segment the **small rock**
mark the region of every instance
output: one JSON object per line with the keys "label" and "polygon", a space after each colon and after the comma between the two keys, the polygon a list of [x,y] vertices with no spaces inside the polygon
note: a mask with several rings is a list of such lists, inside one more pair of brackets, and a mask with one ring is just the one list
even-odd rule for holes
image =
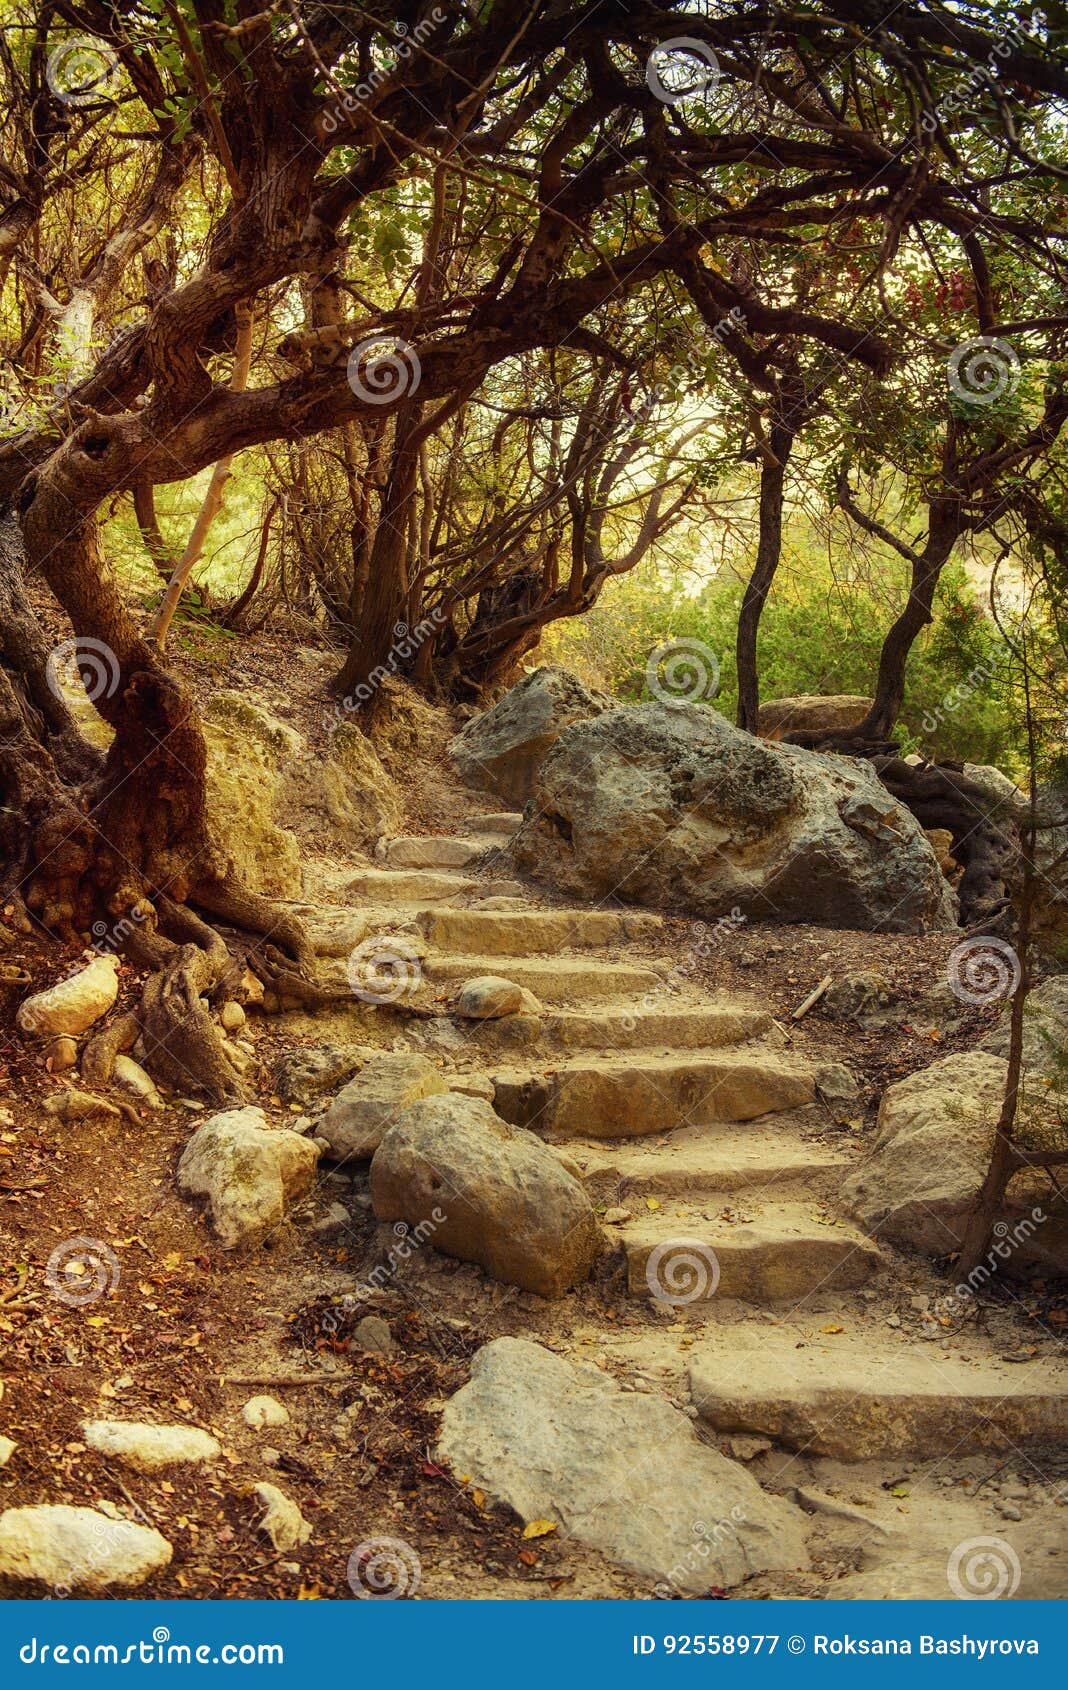
{"label": "small rock", "polygon": [[856,1098],[860,1089],[856,1078],[848,1068],[842,1064],[829,1064],[818,1069],[816,1075],[816,1087],[819,1097],[826,1102],[835,1102],[846,1101]]}
{"label": "small rock", "polygon": [[75,1066],[78,1060],[78,1047],[75,1040],[68,1036],[62,1036],[53,1040],[46,1048],[45,1057],[52,1073],[58,1073],[67,1071]]}
{"label": "small rock", "polygon": [[121,1090],[153,1107],[161,1107],[163,1101],[151,1077],[138,1062],[128,1055],[121,1053],[114,1058],[113,1083]]}
{"label": "small rock", "polygon": [[1002,1518],[1014,1522],[1020,1522],[1023,1517],[1022,1512],[1018,1505],[1003,1498],[996,1503],[996,1510]]}
{"label": "small rock", "polygon": [[47,1504],[9,1509],[0,1516],[0,1575],[55,1587],[76,1589],[93,1596],[114,1586],[126,1588],[139,1586],[153,1573],[169,1565],[173,1546],[156,1530],[125,1519],[111,1519],[104,1511],[86,1507]]}
{"label": "small rock", "polygon": [[275,1466],[279,1464],[282,1459],[281,1452],[271,1446],[263,1446],[259,1452],[262,1463],[269,1466]]}
{"label": "small rock", "polygon": [[354,1340],[363,1350],[371,1352],[388,1353],[396,1349],[389,1324],[384,1318],[376,1316],[366,1316],[357,1323],[353,1333]]}
{"label": "small rock", "polygon": [[17,1447],[16,1442],[0,1434],[0,1468],[6,1465]]}
{"label": "small rock", "polygon": [[279,1551],[289,1551],[308,1541],[311,1535],[311,1526],[304,1518],[298,1506],[274,1485],[266,1482],[256,1485],[255,1494],[265,1506],[265,1512],[259,1523],[260,1530],[266,1535],[275,1549]]}
{"label": "small rock", "polygon": [[148,1475],[178,1464],[211,1462],[221,1454],[221,1447],[216,1439],[201,1429],[185,1426],[160,1426],[144,1423],[100,1420],[82,1422],[82,1432],[88,1447],[116,1460],[137,1472]]}
{"label": "small rock", "polygon": [[327,1238],[351,1226],[351,1215],[344,1205],[335,1201],[328,1208],[325,1213],[314,1222],[311,1229],[313,1235],[318,1239]]}
{"label": "small rock", "polygon": [[289,1412],[281,1402],[269,1395],[258,1395],[249,1399],[242,1408],[242,1417],[246,1425],[254,1430],[286,1424],[290,1421]]}
{"label": "small rock", "polygon": [[276,1088],[279,1096],[286,1102],[299,1102],[332,1092],[351,1078],[363,1064],[367,1054],[361,1047],[349,1044],[321,1044],[294,1050],[287,1054],[279,1065],[276,1076]]}
{"label": "small rock", "polygon": [[519,1012],[523,1006],[523,992],[521,987],[506,978],[489,975],[472,978],[463,987],[456,1002],[455,1014],[465,1019],[484,1020],[494,1019]]}
{"label": "small rock", "polygon": [[[770,1440],[759,1435],[742,1433],[729,1436],[726,1441],[730,1455],[737,1460],[748,1462],[770,1451],[773,1446]],[[699,1413],[695,1405],[689,1404],[695,1414]]]}
{"label": "small rock", "polygon": [[606,1224],[615,1225],[621,1225],[633,1219],[633,1212],[622,1206],[613,1206],[604,1212],[603,1219]]}
{"label": "small rock", "polygon": [[462,1095],[474,1097],[492,1103],[495,1093],[495,1086],[493,1081],[487,1077],[476,1075],[449,1076],[449,1089]]}
{"label": "small rock", "polygon": [[88,1031],[114,1004],[118,995],[118,960],[114,955],[98,957],[82,970],[57,984],[24,1000],[16,1014],[18,1028],[29,1036],[41,1038],[58,1035],[78,1036]]}
{"label": "small rock", "polygon": [[895,1313],[893,1313],[886,1318],[886,1325],[892,1328],[899,1328],[901,1325],[901,1318]]}
{"label": "small rock", "polygon": [[222,1005],[219,1012],[219,1022],[226,1031],[233,1032],[238,1030],[246,1024],[246,1014],[241,1005],[233,1000],[229,1000]]}
{"label": "small rock", "polygon": [[121,1118],[121,1112],[111,1103],[93,1094],[71,1087],[50,1095],[44,1101],[41,1107],[45,1113],[66,1123],[97,1117]]}

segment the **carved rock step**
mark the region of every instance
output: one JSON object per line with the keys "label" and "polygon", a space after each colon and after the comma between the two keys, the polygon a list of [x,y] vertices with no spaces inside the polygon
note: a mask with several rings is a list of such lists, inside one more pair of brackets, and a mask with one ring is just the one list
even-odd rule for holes
{"label": "carved rock step", "polygon": [[372,903],[418,904],[495,896],[521,896],[524,890],[519,882],[507,879],[470,877],[457,872],[427,870],[367,868],[352,874],[336,894],[338,902],[353,898],[364,899]]}
{"label": "carved rock step", "polygon": [[753,1221],[708,1221],[690,1218],[645,1217],[622,1230],[630,1293],[682,1305],[728,1298],[751,1302],[799,1302],[812,1293],[856,1288],[866,1282],[881,1260],[876,1246],[855,1228],[818,1220],[810,1203],[763,1204]]}
{"label": "carved rock step", "polygon": [[546,1022],[545,1034],[556,1043],[569,1049],[612,1048],[619,1050],[656,1047],[666,1051],[673,1049],[710,1048],[743,1043],[764,1036],[774,1024],[769,1012],[731,1005],[674,1006],[644,1009],[642,1005],[624,1001],[617,1006],[585,1011],[571,1011],[554,1016]]}
{"label": "carved rock step", "polygon": [[496,833],[462,838],[449,836],[399,836],[379,842],[376,853],[389,867],[406,868],[460,869],[489,853],[500,851],[508,844],[510,835]]}
{"label": "carved rock step", "polygon": [[[516,957],[507,963],[507,977],[531,991],[543,1003],[565,1004],[573,1002],[610,998],[636,998],[660,985],[659,976],[650,969],[577,957]],[[423,969],[424,977],[432,983],[462,982],[470,978],[503,973],[497,956],[438,955],[427,958]]]}
{"label": "carved rock step", "polygon": [[655,936],[663,926],[659,916],[591,910],[486,910],[472,909],[423,910],[416,920],[430,943],[445,951],[480,952],[484,955],[518,957],[539,953],[557,954],[560,950],[599,947]]}
{"label": "carved rock step", "polygon": [[586,1185],[596,1199],[622,1205],[645,1196],[703,1198],[735,1192],[748,1193],[758,1201],[764,1187],[811,1179],[815,1175],[840,1175],[854,1160],[817,1141],[808,1141],[785,1132],[777,1121],[773,1129],[756,1126],[745,1133],[719,1137],[700,1127],[680,1128],[665,1140],[583,1145],[569,1144],[568,1153],[582,1170]]}
{"label": "carved rock step", "polygon": [[494,1072],[496,1110],[506,1119],[556,1138],[618,1139],[664,1132],[681,1125],[745,1120],[811,1103],[815,1096],[814,1070],[798,1062],[756,1047],[729,1054],[656,1055],[643,1053],[633,1058],[575,1060],[532,1076],[521,1069]]}
{"label": "carved rock step", "polygon": [[721,1433],[750,1432],[766,1435],[793,1449],[847,1461],[903,1455],[922,1458],[1060,1441],[1068,1416],[1068,1371],[1054,1363],[1036,1360],[1022,1365],[1007,1364],[994,1357],[947,1354],[939,1343],[878,1343],[869,1329],[829,1340],[810,1338],[799,1348],[796,1330],[737,1326],[693,1353],[690,1380],[694,1403],[707,1423]]}

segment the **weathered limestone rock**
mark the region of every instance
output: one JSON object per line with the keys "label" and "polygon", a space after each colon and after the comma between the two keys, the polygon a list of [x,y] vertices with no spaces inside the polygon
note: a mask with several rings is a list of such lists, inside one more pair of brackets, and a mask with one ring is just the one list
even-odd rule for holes
{"label": "weathered limestone rock", "polygon": [[[953,1054],[886,1088],[879,1110],[875,1143],[868,1157],[843,1183],[842,1198],[872,1236],[935,1256],[947,1256],[960,1247],[965,1225],[988,1166],[1007,1075],[1007,1062],[985,1050]],[[1046,1216],[1049,1206],[1047,1182],[1024,1171],[1013,1180],[1001,1216],[998,1243],[1005,1251],[999,1270],[1010,1275],[1036,1265],[1063,1273],[1068,1267],[1068,1224],[1054,1216],[1036,1222],[1034,1211]]]}
{"label": "weathered limestone rock", "polygon": [[178,1186],[183,1195],[207,1198],[212,1223],[225,1249],[233,1249],[257,1244],[283,1220],[291,1203],[311,1188],[320,1151],[316,1143],[284,1128],[269,1128],[263,1110],[250,1106],[218,1113],[200,1126],[188,1143],[178,1166]]}
{"label": "weathered limestone rock", "polygon": [[504,977],[488,975],[471,979],[463,987],[457,999],[454,1013],[462,1018],[478,1020],[494,1019],[520,1012],[523,1008],[524,989]]}
{"label": "weathered limestone rock", "polygon": [[134,1471],[147,1475],[180,1464],[212,1462],[221,1454],[221,1447],[215,1438],[201,1429],[188,1426],[167,1426],[110,1420],[83,1421],[82,1432],[88,1447],[117,1460]]}
{"label": "weathered limestone rock", "polygon": [[114,1004],[118,995],[118,959],[112,955],[98,957],[76,973],[48,988],[25,999],[19,1008],[16,1019],[19,1030],[32,1037],[51,1038],[62,1035],[78,1037],[88,1031]]}
{"label": "weathered limestone rock", "polygon": [[249,1399],[242,1408],[242,1417],[246,1425],[252,1430],[260,1430],[289,1423],[290,1415],[285,1406],[275,1398],[269,1395],[258,1395]]}
{"label": "weathered limestone rock", "polygon": [[282,1552],[293,1550],[309,1540],[312,1529],[296,1504],[274,1485],[264,1482],[255,1487],[255,1495],[265,1505],[265,1511],[259,1523],[260,1529],[268,1538],[275,1550]]}
{"label": "weathered limestone rock", "polygon": [[532,796],[537,772],[546,754],[567,724],[597,715],[611,701],[588,690],[574,675],[559,667],[545,665],[523,679],[494,706],[468,723],[450,744],[450,754],[462,779],[476,789],[489,791],[520,807]]}
{"label": "weathered limestone rock", "polygon": [[173,1547],[157,1530],[126,1520],[117,1520],[89,1507],[45,1504],[9,1509],[0,1515],[0,1576],[95,1595],[114,1587],[127,1588],[139,1586],[153,1573],[169,1565]]}
{"label": "weathered limestone rock", "polygon": [[331,1160],[368,1159],[378,1148],[384,1134],[403,1112],[420,1099],[446,1092],[448,1087],[439,1070],[424,1056],[414,1053],[379,1053],[338,1093],[317,1125],[318,1132],[330,1147],[327,1154]]}
{"label": "weathered limestone rock", "polygon": [[872,699],[859,695],[831,695],[827,696],[802,694],[768,701],[759,706],[756,731],[760,734],[777,740],[790,732],[801,730],[825,732],[837,732],[856,727],[870,711]]}
{"label": "weathered limestone rock", "polygon": [[587,1278],[603,1243],[591,1202],[583,1187],[533,1133],[505,1124],[484,1101],[453,1092],[416,1103],[386,1133],[371,1165],[371,1196],[378,1219],[427,1225],[427,1239],[435,1249],[481,1265],[494,1277],[548,1297],[558,1297]]}
{"label": "weathered limestone rock", "polygon": [[529,1521],[555,1520],[563,1532],[672,1593],[702,1594],[712,1588],[734,1588],[758,1572],[806,1567],[805,1516],[789,1503],[766,1495],[744,1469],[699,1441],[688,1418],[653,1394],[625,1394],[613,1379],[589,1364],[574,1364],[527,1340],[502,1337],[484,1346],[474,1359],[471,1380],[447,1404],[435,1457]]}
{"label": "weathered limestone rock", "polygon": [[533,814],[511,846],[517,865],[556,888],[586,897],[606,895],[710,917],[726,916],[902,932],[920,932],[953,926],[955,901],[921,829],[908,810],[887,793],[868,764],[765,741],[738,730],[707,705],[677,703],[640,705],[610,711],[567,728],[547,756],[537,779]]}
{"label": "weathered limestone rock", "polygon": [[301,1047],[287,1053],[280,1063],[276,1075],[276,1090],[283,1101],[298,1102],[330,1092],[350,1079],[362,1065],[369,1053],[365,1048],[351,1044],[324,1044]]}

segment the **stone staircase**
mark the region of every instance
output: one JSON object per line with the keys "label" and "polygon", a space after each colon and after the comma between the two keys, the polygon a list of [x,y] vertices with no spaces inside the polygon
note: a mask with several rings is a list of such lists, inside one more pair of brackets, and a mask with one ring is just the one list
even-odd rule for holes
{"label": "stone staircase", "polygon": [[[837,1210],[836,1192],[854,1157],[827,1143],[818,1095],[820,1063],[795,1053],[766,1009],[682,987],[670,979],[675,960],[657,954],[661,918],[633,910],[553,908],[512,877],[505,849],[522,818],[504,813],[472,817],[462,835],[385,839],[376,852],[381,866],[346,873],[333,889],[340,927],[322,940],[323,955],[342,955],[337,934],[406,933],[421,951],[421,986],[445,1016],[462,983],[482,975],[504,976],[534,994],[542,1009],[496,1020],[453,1022],[444,1054],[464,1053],[456,1087],[489,1096],[501,1117],[542,1135],[584,1180],[624,1258],[628,1293],[663,1316],[683,1316],[695,1344],[680,1373],[678,1347],[661,1324],[640,1340],[642,1357],[662,1356],[665,1386],[684,1390],[715,1436],[756,1433],[794,1450],[850,1461],[907,1453],[996,1449],[1050,1440],[1068,1408],[1068,1379],[1048,1366],[1020,1371],[982,1352],[954,1359],[858,1324],[855,1293],[887,1264],[880,1248]],[[604,1332],[603,1354],[625,1364],[633,1360],[624,1334]],[[829,1329],[842,1340],[813,1342],[812,1327],[829,1307],[842,1308]]]}

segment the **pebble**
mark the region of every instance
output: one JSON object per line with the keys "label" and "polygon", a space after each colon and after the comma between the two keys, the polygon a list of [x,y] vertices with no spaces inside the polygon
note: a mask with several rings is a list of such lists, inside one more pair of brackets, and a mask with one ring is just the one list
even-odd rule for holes
{"label": "pebble", "polygon": [[396,1348],[388,1321],[378,1316],[366,1316],[357,1323],[353,1333],[356,1343],[365,1351],[381,1353],[389,1353]]}
{"label": "pebble", "polygon": [[613,1225],[622,1225],[634,1218],[631,1210],[621,1206],[615,1206],[607,1209],[604,1214],[603,1219],[606,1224]]}
{"label": "pebble", "polygon": [[995,1504],[998,1513],[1005,1519],[1011,1521],[1021,1521],[1023,1517],[1021,1509],[1015,1503],[1002,1499]]}
{"label": "pebble", "polygon": [[228,1001],[222,1005],[219,1014],[220,1024],[228,1031],[235,1031],[244,1026],[246,1019],[245,1012],[241,1005],[235,1001]]}
{"label": "pebble", "polygon": [[290,1419],[289,1412],[283,1404],[270,1395],[258,1395],[249,1399],[242,1408],[242,1417],[246,1425],[255,1430],[259,1430],[271,1426],[278,1426],[288,1423]]}
{"label": "pebble", "polygon": [[15,1442],[5,1436],[0,1435],[0,1467],[5,1466],[14,1452],[17,1446]]}

